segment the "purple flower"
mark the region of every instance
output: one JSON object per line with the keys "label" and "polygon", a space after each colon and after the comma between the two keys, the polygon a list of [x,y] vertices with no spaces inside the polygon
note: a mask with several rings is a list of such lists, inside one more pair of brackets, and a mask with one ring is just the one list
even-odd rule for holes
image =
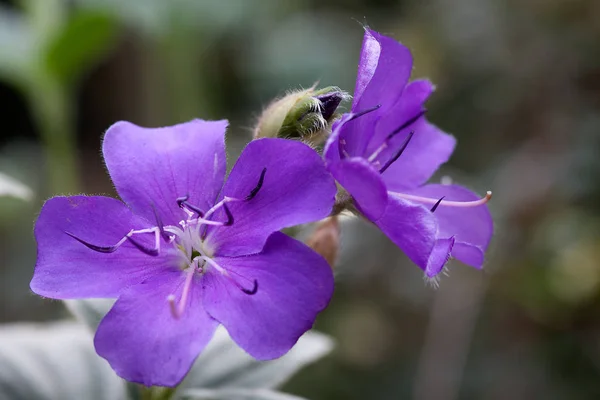
{"label": "purple flower", "polygon": [[318,220],[328,215],[333,204],[336,188],[320,157],[305,144],[281,139],[262,139],[251,142],[244,150],[223,186],[226,168],[224,138],[227,122],[197,120],[171,127],[150,129],[123,122],[116,123],[107,131],[103,145],[103,153],[110,175],[123,202],[112,198],[97,196],[54,197],[45,203],[35,227],[39,255],[30,288],[39,295],[57,299],[90,298],[119,298],[100,324],[95,337],[96,350],[122,378],[147,385],[173,386],[180,382],[219,324],[223,324],[235,342],[255,358],[263,360],[280,357],[292,347],[300,336],[312,326],[317,314],[327,306],[333,291],[333,275],[326,261],[303,244],[277,231],[285,227]]}
{"label": "purple flower", "polygon": [[352,109],[335,123],[324,154],[330,172],[352,197],[356,208],[374,223],[420,267],[425,271],[426,277],[433,278],[442,270],[450,255],[475,268],[481,268],[484,261],[484,254],[493,233],[492,219],[485,203],[490,198],[491,192],[481,199],[467,189],[454,185],[423,185],[442,163],[447,161],[454,149],[455,139],[427,121],[424,116],[424,103],[433,90],[433,85],[427,80],[409,81],[412,68],[412,58],[408,49],[394,40],[370,30],[365,31]]}

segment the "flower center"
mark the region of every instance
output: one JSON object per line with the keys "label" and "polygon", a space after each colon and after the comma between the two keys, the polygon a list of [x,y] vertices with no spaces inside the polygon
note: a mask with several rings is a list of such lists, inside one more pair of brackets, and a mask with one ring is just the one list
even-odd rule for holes
{"label": "flower center", "polygon": [[[181,256],[180,269],[185,272],[186,276],[181,295],[177,304],[175,295],[168,295],[167,300],[174,318],[180,318],[185,309],[194,276],[202,276],[212,269],[229,280],[243,292],[249,295],[255,295],[258,290],[258,282],[222,267],[214,259],[215,251],[206,241],[207,227],[212,226],[228,227],[234,225],[234,217],[227,205],[231,203],[251,201],[256,197],[263,185],[266,172],[264,167],[256,185],[245,198],[239,199],[226,196],[206,212],[199,207],[190,203],[187,195],[176,199],[176,204],[186,213],[186,218],[180,221],[178,225],[164,225],[156,209],[152,207],[156,222],[154,227],[136,230],[132,229],[113,246],[100,246],[89,243],[69,232],[64,233],[94,251],[104,253],[113,253],[123,244],[128,241],[135,247],[146,255],[156,257],[161,253],[161,246],[170,245],[174,247]],[[154,234],[154,246],[150,247],[134,236]],[[213,220],[217,211],[222,210],[227,220],[223,221]]]}

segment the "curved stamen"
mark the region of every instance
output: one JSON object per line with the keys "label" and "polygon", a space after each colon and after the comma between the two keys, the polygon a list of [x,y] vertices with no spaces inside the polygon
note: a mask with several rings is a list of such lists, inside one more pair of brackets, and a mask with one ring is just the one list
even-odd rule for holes
{"label": "curved stamen", "polygon": [[197,214],[201,219],[204,215],[204,212],[198,207],[191,204],[187,201],[188,196],[184,196],[186,197],[181,197],[176,200],[180,208],[184,208],[191,211]]}
{"label": "curved stamen", "polygon": [[[229,271],[220,266],[220,265],[210,258],[206,256],[200,256],[196,258],[204,261],[214,268],[223,276],[227,278],[239,289],[244,293],[248,295],[253,295],[257,293],[258,289],[258,283],[256,279],[252,279],[253,285],[252,289],[248,289],[244,287],[238,282],[230,275]],[[240,276],[241,278],[249,280],[249,278],[244,277],[236,273],[236,275]]]}
{"label": "curved stamen", "polygon": [[223,226],[229,226],[233,225],[234,220],[233,216],[226,203],[224,203],[223,206],[224,212],[226,213],[227,217],[227,222],[226,220],[223,224]]}
{"label": "curved stamen", "polygon": [[[115,245],[109,246],[98,246],[79,238],[70,232],[65,231],[63,232],[87,247],[92,250],[103,253],[111,253],[117,250],[124,242],[128,240],[139,250],[150,256],[157,256],[160,251],[160,231],[158,227],[136,230],[132,230],[119,240]],[[155,248],[151,249],[143,245],[132,238],[132,235],[143,233],[155,233]]]}
{"label": "curved stamen", "polygon": [[180,208],[182,207],[184,202],[185,202],[189,199],[189,195],[185,195],[185,196],[180,197],[176,199],[177,204]]}
{"label": "curved stamen", "polygon": [[257,185],[253,188],[248,196],[246,196],[245,200],[248,201],[254,198],[258,193],[262,187],[262,186],[264,182],[264,178],[267,170],[266,166],[265,168],[263,168],[258,181]]}
{"label": "curved stamen", "polygon": [[127,240],[127,236],[123,237],[118,243],[112,246],[97,246],[85,241],[82,239],[67,231],[64,231],[64,233],[76,240],[90,249],[97,252],[106,253],[111,253],[117,250],[120,246],[123,243]]}
{"label": "curved stamen", "polygon": [[425,108],[424,110],[422,110],[410,119],[397,128],[387,136],[385,140],[386,142],[393,138],[396,135],[406,128],[411,125],[423,116],[427,111]]}
{"label": "curved stamen", "polygon": [[175,299],[175,295],[171,294],[167,298],[172,316],[176,319],[179,319],[184,313],[188,298],[194,274],[196,269],[195,262],[188,268],[187,274],[179,304],[176,304]]}
{"label": "curved stamen", "polygon": [[480,199],[472,201],[452,201],[440,199],[431,198],[407,194],[394,192],[389,192],[390,194],[399,198],[420,202],[428,204],[434,204],[434,208],[431,208],[433,212],[438,206],[463,207],[474,207],[482,205],[488,202],[492,197],[492,192],[488,191],[484,197]]}
{"label": "curved stamen", "polygon": [[[135,240],[131,237],[130,236],[126,236],[126,237],[137,249],[150,256],[157,256],[159,253],[159,249],[158,245],[154,248],[148,248],[143,245]],[[161,236],[157,235],[157,239]]]}
{"label": "curved stamen", "polygon": [[253,282],[253,288],[250,290],[243,288],[241,288],[242,292],[243,292],[248,295],[253,295],[257,293],[258,289],[258,283],[256,279],[254,279]]}
{"label": "curved stamen", "polygon": [[390,142],[397,134],[401,132],[409,126],[411,125],[423,116],[427,111],[426,109],[421,111],[410,119],[405,122],[389,134],[387,136],[379,147],[369,156],[368,161],[371,162],[384,150],[389,147]]}
{"label": "curved stamen", "polygon": [[151,207],[153,211],[157,225],[158,228],[161,236],[166,242],[170,242],[171,237],[168,235],[164,228],[164,226],[155,206],[152,203]]}
{"label": "curved stamen", "polygon": [[414,131],[411,131],[405,140],[403,144],[393,157],[390,158],[379,171],[380,173],[384,173],[402,154],[404,152],[408,145],[414,135]]}
{"label": "curved stamen", "polygon": [[216,204],[210,209],[207,211],[203,218],[207,220],[209,218],[219,209],[223,207],[226,203],[244,201],[243,199],[239,199],[225,196],[221,201]]}

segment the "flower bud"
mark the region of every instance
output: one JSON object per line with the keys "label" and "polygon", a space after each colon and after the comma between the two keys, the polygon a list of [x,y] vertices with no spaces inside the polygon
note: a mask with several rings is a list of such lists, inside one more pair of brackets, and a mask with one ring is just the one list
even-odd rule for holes
{"label": "flower bud", "polygon": [[282,98],[275,101],[263,112],[255,129],[254,138],[269,137],[277,137],[304,140],[315,145],[323,142],[331,124],[338,116],[336,111],[342,101],[348,98],[347,94],[338,88],[332,86],[317,90],[313,87],[305,90],[291,92]]}
{"label": "flower bud", "polygon": [[325,259],[333,269],[334,268],[340,248],[340,231],[339,220],[337,216],[333,216],[323,220],[318,223],[317,227],[310,237],[306,240],[306,244]]}

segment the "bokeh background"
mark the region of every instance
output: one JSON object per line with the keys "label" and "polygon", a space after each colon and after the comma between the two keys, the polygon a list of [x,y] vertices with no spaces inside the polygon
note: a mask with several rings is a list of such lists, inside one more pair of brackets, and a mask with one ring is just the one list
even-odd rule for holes
{"label": "bokeh background", "polygon": [[315,81],[352,91],[364,23],[410,46],[415,59],[414,77],[429,77],[438,87],[428,104],[429,119],[458,138],[458,149],[436,179],[446,175],[478,192],[495,191],[491,206],[497,230],[483,272],[453,262],[437,291],[425,285],[420,271],[376,229],[358,220],[343,221],[342,252],[337,268],[337,291],[329,308],[319,318],[315,328],[335,336],[338,344],[334,354],[301,372],[283,390],[313,399],[600,399],[600,2],[593,0],[237,0],[34,0],[0,1],[0,6],[0,171],[25,182],[36,193],[32,201],[0,198],[0,321],[44,321],[66,316],[60,303],[34,297],[28,286],[36,257],[32,226],[43,200],[59,193],[97,193],[115,195],[100,155],[101,134],[114,122],[123,119],[147,126],[167,125],[197,117],[208,119],[229,118],[228,151],[232,161],[250,138],[252,127],[263,106],[289,89],[311,86]]}

